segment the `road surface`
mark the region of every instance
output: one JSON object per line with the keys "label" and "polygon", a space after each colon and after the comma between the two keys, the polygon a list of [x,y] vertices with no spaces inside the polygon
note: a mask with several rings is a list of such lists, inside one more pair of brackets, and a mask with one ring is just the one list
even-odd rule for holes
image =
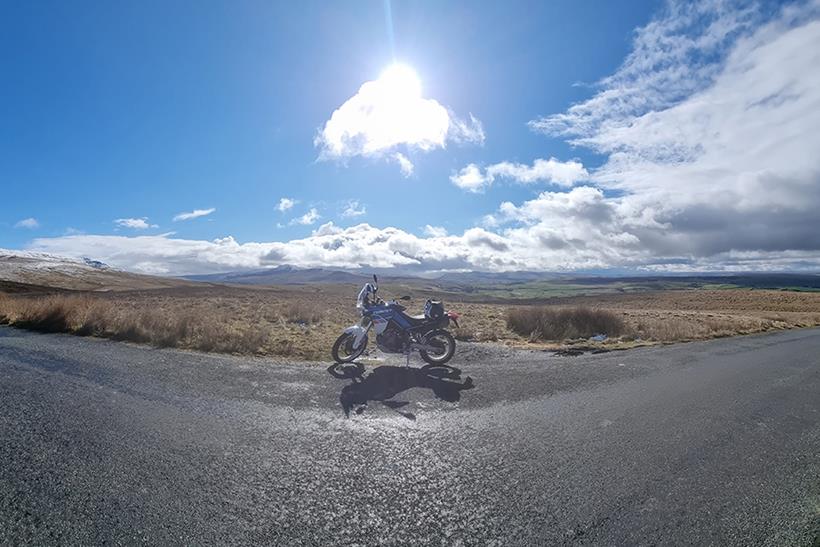
{"label": "road surface", "polygon": [[518,545],[816,545],[820,534],[820,330],[806,330],[577,357],[465,344],[460,346],[451,371],[422,371],[416,359],[407,370],[390,361],[368,364],[361,380],[335,378],[321,364],[288,364],[143,347],[61,335],[41,335],[0,327],[0,544],[260,544],[283,545],[343,544]]}

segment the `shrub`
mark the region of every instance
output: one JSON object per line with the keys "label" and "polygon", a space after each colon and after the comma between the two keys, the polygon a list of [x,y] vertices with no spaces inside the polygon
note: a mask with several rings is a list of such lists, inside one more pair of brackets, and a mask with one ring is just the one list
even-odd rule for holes
{"label": "shrub", "polygon": [[38,299],[20,299],[17,311],[11,322],[14,326],[31,330],[51,333],[70,331],[70,321],[69,317],[76,303],[60,297],[51,296]]}
{"label": "shrub", "polygon": [[109,302],[104,302],[97,299],[89,299],[81,312],[78,312],[78,317],[74,332],[81,336],[105,336],[112,326],[110,321],[116,312],[115,306]]}
{"label": "shrub", "polygon": [[560,340],[576,338],[587,338],[597,334],[605,334],[611,337],[618,336],[626,332],[626,325],[622,318],[611,311],[581,307],[573,308],[556,308],[544,306],[542,307],[524,307],[509,309],[507,315],[507,327],[515,333],[529,337],[533,340]]}
{"label": "shrub", "polygon": [[289,304],[282,309],[282,316],[287,322],[308,325],[318,323],[323,317],[323,308],[313,303],[298,300]]}
{"label": "shrub", "polygon": [[238,326],[230,326],[221,318],[208,317],[197,321],[192,330],[190,345],[192,349],[225,353],[262,353],[270,338],[270,329],[264,326],[251,324]]}

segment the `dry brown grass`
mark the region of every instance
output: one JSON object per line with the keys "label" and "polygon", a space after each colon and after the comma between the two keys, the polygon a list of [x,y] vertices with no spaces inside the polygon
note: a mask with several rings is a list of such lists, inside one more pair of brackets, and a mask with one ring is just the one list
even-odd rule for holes
{"label": "dry brown grass", "polygon": [[[359,287],[348,285],[249,288],[205,285],[181,288],[102,293],[90,292],[56,294],[0,294],[0,322],[33,329],[102,337],[161,346],[218,352],[285,356],[298,359],[327,360],[330,347],[343,328],[358,320],[354,303]],[[820,325],[820,294],[755,290],[679,290],[546,300],[525,306],[511,304],[463,302],[455,295],[442,295],[419,287],[385,287],[386,296],[411,294],[410,312],[419,311],[426,298],[443,298],[446,307],[461,313],[460,328],[452,330],[458,340],[501,343],[516,346],[540,345],[551,348],[569,339],[582,339],[598,333],[608,334],[607,347],[686,341],[782,329]],[[523,315],[529,321],[522,325],[508,324],[508,318]],[[565,311],[580,308],[589,310],[583,313]]]}
{"label": "dry brown grass", "polygon": [[282,316],[287,322],[306,325],[318,323],[324,318],[324,310],[317,304],[300,299],[286,304],[282,309]]}
{"label": "dry brown grass", "polygon": [[625,333],[626,327],[624,320],[618,315],[607,310],[595,309],[585,307],[561,308],[545,306],[514,307],[507,312],[507,328],[516,333],[532,340],[559,341],[570,339],[588,338],[598,334],[605,334],[609,336],[619,336]]}
{"label": "dry brown grass", "polygon": [[121,307],[113,301],[91,296],[77,296],[54,295],[41,297],[0,297],[0,315],[4,322],[13,326],[41,332],[63,332],[86,336],[96,336],[131,342],[146,343],[159,347],[173,347],[230,353],[261,353],[267,342],[270,334],[265,326],[249,324],[240,326],[227,324],[211,316],[196,315],[192,312],[179,309],[170,313],[167,308],[135,310]]}

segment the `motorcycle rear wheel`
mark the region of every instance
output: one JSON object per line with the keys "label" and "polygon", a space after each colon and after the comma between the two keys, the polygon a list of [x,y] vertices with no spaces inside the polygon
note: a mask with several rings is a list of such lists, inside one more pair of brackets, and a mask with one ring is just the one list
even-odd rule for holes
{"label": "motorcycle rear wheel", "polygon": [[367,347],[368,339],[365,335],[359,348],[354,349],[353,344],[356,336],[352,333],[343,333],[335,341],[331,350],[331,355],[336,363],[349,363],[360,357]]}
{"label": "motorcycle rear wheel", "polygon": [[441,350],[435,353],[429,353],[424,350],[420,350],[420,355],[425,362],[434,365],[438,365],[446,363],[452,358],[455,352],[455,341],[451,334],[447,331],[442,329],[431,331],[425,338],[425,344],[435,347]]}

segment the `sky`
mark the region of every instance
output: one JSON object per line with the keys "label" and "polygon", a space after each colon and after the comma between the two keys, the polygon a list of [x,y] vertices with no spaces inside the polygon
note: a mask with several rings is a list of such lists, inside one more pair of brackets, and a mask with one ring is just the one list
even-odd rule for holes
{"label": "sky", "polygon": [[422,272],[446,270],[588,272],[820,271],[820,0],[766,2],[629,0],[622,2],[434,2],[374,0],[365,2],[8,2],[0,5],[0,247],[92,258],[129,271],[168,275],[213,273],[282,265],[342,268],[397,268]]}

